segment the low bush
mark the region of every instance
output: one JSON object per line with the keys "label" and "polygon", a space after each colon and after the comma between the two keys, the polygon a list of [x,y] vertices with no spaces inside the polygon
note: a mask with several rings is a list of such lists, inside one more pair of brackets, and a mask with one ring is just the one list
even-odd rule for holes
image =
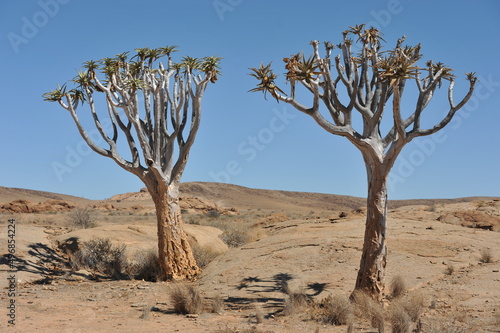
{"label": "low bush", "polygon": [[288,296],[285,300],[285,302],[283,312],[284,315],[292,315],[296,313],[300,312],[308,305],[309,301],[309,296],[303,291],[295,292],[287,291]]}
{"label": "low bush", "polygon": [[202,247],[198,244],[194,244],[192,247],[193,255],[195,259],[198,266],[203,269],[205,267],[219,255],[220,255],[220,253],[209,247],[209,248]]}
{"label": "low bush", "polygon": [[311,314],[313,319],[325,323],[335,325],[348,325],[352,324],[353,318],[353,309],[352,304],[348,298],[340,295],[336,295],[332,296],[329,296],[318,302],[313,305],[312,313]]}
{"label": "low bush", "polygon": [[203,308],[203,299],[200,292],[193,286],[175,286],[170,293],[170,297],[174,308],[174,312],[178,314],[198,314],[202,312]]}
{"label": "low bush", "polygon": [[389,317],[392,328],[392,333],[406,333],[410,332],[410,317],[403,307],[398,304],[393,304],[395,305],[391,305],[390,313]]}
{"label": "low bush", "polygon": [[213,313],[217,313],[219,314],[223,312],[224,310],[224,302],[222,298],[218,293],[212,300],[210,304],[210,312]]}
{"label": "low bush", "polygon": [[355,290],[352,295],[352,298],[354,305],[356,315],[361,318],[365,318],[371,323],[372,327],[378,329],[378,332],[384,332],[384,313],[382,305],[369,296],[368,294],[359,290]]}
{"label": "low bush", "polygon": [[406,285],[404,280],[402,276],[398,275],[391,280],[390,286],[390,290],[392,297],[397,298],[403,295],[406,291]]}
{"label": "low bush", "polygon": [[69,224],[75,227],[82,229],[92,228],[97,225],[96,218],[97,220],[97,215],[94,209],[87,207],[77,207],[70,212],[68,216],[68,220]]}
{"label": "low bush", "polygon": [[492,263],[493,261],[493,257],[490,249],[482,249],[480,253],[480,262],[483,263]]}
{"label": "low bush", "polygon": [[132,276],[133,278],[148,281],[155,282],[159,280],[161,272],[159,264],[158,250],[153,248],[146,250],[139,250],[129,259],[127,272],[129,276]]}
{"label": "low bush", "polygon": [[82,267],[111,277],[122,278],[126,266],[125,245],[118,246],[114,246],[109,239],[96,238],[83,243],[73,256],[73,264],[78,267]]}

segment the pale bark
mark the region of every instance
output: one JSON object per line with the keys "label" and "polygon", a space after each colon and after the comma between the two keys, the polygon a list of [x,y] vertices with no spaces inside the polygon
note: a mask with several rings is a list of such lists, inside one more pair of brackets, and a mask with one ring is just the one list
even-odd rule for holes
{"label": "pale bark", "polygon": [[158,184],[155,179],[146,183],[155,205],[157,218],[158,249],[161,278],[163,280],[173,280],[192,279],[196,277],[200,272],[192,253],[191,247],[184,232],[183,225],[179,203],[179,191],[178,184],[173,184],[169,185],[162,183]]}
{"label": "pale bark", "polygon": [[[100,81],[97,77],[95,70],[86,71],[88,77],[80,82],[80,90],[89,106],[94,124],[102,138],[109,147],[100,147],[88,134],[77,115],[78,101],[75,90],[64,93],[64,98],[53,98],[51,93],[47,94],[49,101],[57,100],[62,107],[69,111],[81,135],[90,148],[99,154],[113,159],[119,166],[140,178],[149,190],[155,205],[157,216],[159,260],[162,278],[167,280],[192,279],[200,272],[183,228],[179,202],[179,183],[200,124],[201,116],[201,101],[208,82],[215,82],[218,68],[216,64],[220,58],[210,57],[202,64],[204,75],[192,73],[196,70],[187,64],[180,66],[174,66],[169,52],[167,69],[159,62],[159,69],[152,68],[155,57],[139,56],[140,70],[131,71],[132,63],[125,63],[106,73],[106,81]],[[111,135],[107,133],[97,113],[92,94],[102,92],[106,98],[108,119],[112,127]],[[118,128],[122,133],[130,151],[129,161],[118,151]]]}
{"label": "pale bark", "polygon": [[[399,73],[399,64],[390,69],[388,77],[383,77],[378,71],[378,67],[384,56],[380,50],[380,42],[370,42],[362,33],[344,32],[344,41],[339,47],[343,53],[335,58],[332,66],[331,47],[326,47],[326,58],[321,58],[318,47],[320,42],[312,41],[314,59],[318,65],[317,74],[307,80],[298,80],[313,96],[309,107],[296,100],[296,81],[291,82],[290,96],[283,95],[272,85],[267,85],[267,90],[271,92],[276,99],[290,104],[298,110],[312,117],[318,125],[332,134],[345,137],[361,151],[366,166],[368,185],[366,226],[361,260],[355,289],[365,290],[374,298],[380,300],[384,292],[385,269],[387,262],[386,220],[387,216],[387,178],[390,171],[403,147],[414,138],[435,133],[447,125],[459,109],[465,105],[472,95],[476,79],[473,72],[466,75],[469,82],[469,91],[457,105],[453,101],[453,78],[442,64],[437,67],[428,62],[428,76],[421,80],[418,70],[390,78],[391,73]],[[449,109],[445,117],[436,125],[429,129],[421,129],[420,124],[421,114],[432,98],[435,91],[445,79],[450,81],[448,92]],[[414,112],[406,118],[402,118],[401,100],[407,81],[416,81],[419,94]],[[420,58],[420,45],[413,48],[402,47],[403,38],[399,39],[395,48],[389,51],[393,61],[407,60],[410,68]],[[381,132],[380,127],[386,107],[392,96],[392,127],[384,136]],[[361,52],[354,54],[351,49],[352,40],[347,37],[351,33],[362,42]],[[352,111],[358,111],[362,119],[362,128],[355,129],[352,120]],[[343,103],[339,97],[338,83],[343,84],[342,92],[347,91],[348,97],[347,103]],[[320,100],[328,112],[319,109]],[[300,73],[299,66],[292,69]],[[324,117],[323,112],[331,119]],[[267,81],[262,80],[261,86]]]}

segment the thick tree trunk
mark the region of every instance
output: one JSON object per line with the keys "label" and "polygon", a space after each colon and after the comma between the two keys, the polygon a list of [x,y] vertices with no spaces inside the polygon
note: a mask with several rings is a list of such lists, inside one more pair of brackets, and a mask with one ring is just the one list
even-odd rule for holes
{"label": "thick tree trunk", "polygon": [[370,163],[365,160],[367,169],[368,179],[367,213],[364,240],[361,260],[356,283],[355,289],[365,291],[375,299],[380,301],[383,297],[385,285],[385,272],[387,256],[386,229],[387,205],[387,188],[386,183],[388,171],[382,164],[376,163]]}
{"label": "thick tree trunk", "polygon": [[155,204],[157,217],[159,260],[162,280],[182,280],[195,278],[200,272],[193,255],[191,247],[187,240],[187,237],[183,229],[181,214],[179,203],[179,197],[178,184],[167,186],[158,185],[154,186],[147,186]]}

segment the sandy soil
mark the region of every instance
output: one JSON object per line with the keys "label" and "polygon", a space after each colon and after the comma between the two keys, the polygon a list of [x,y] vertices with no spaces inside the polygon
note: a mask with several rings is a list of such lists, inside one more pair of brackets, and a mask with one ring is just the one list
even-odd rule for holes
{"label": "sandy soil", "polygon": [[[204,312],[198,315],[179,315],[174,313],[169,293],[177,284],[130,280],[94,279],[87,270],[74,271],[67,265],[68,259],[57,247],[65,238],[76,237],[82,241],[103,235],[132,249],[155,245],[154,220],[149,199],[144,193],[128,194],[98,202],[85,201],[54,195],[47,199],[94,205],[99,212],[99,225],[95,228],[77,231],[66,225],[67,213],[1,213],[0,218],[0,253],[6,253],[8,218],[16,218],[16,254],[22,267],[16,273],[16,325],[6,331],[19,332],[262,332],[346,332],[347,327],[319,323],[311,319],[308,310],[304,309],[293,315],[284,315],[283,310],[287,295],[283,286],[288,285],[288,291],[303,291],[316,301],[337,294],[348,296],[354,285],[361,252],[364,218],[359,199],[288,192],[255,190],[221,185],[219,193],[215,184],[186,185],[187,196],[200,198],[202,206],[185,208],[186,220],[194,219],[215,207],[225,211],[224,220],[234,223],[250,223],[254,237],[251,242],[235,248],[227,248],[206,267],[198,280],[191,283],[203,294],[206,305],[219,296],[224,302],[224,309],[219,313]],[[410,293],[421,293],[424,298],[424,308],[421,319],[425,332],[431,332],[430,326],[443,325],[451,329],[445,332],[500,332],[500,239],[496,224],[500,214],[500,200],[492,198],[470,198],[448,201],[419,201],[394,204],[389,214],[387,282],[397,275],[404,277]],[[8,279],[11,274],[5,254],[0,260],[0,332],[6,330],[9,299]],[[220,231],[211,227],[189,225],[193,239],[208,247],[220,243]],[[10,188],[8,198],[0,193],[0,205],[22,198],[27,193],[31,202],[44,202],[35,192],[17,192]],[[486,214],[491,220],[491,230],[470,222],[469,215]],[[377,332],[366,320],[356,318],[353,332]],[[489,251],[493,262],[483,264],[480,259],[485,251]],[[389,309],[391,301],[389,296],[384,305]]]}

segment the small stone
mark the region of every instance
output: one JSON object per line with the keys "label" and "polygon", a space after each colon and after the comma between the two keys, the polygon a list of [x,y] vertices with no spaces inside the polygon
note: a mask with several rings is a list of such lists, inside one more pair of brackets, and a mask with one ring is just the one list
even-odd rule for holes
{"label": "small stone", "polygon": [[135,303],[130,306],[132,307],[143,307],[147,305],[144,303]]}

